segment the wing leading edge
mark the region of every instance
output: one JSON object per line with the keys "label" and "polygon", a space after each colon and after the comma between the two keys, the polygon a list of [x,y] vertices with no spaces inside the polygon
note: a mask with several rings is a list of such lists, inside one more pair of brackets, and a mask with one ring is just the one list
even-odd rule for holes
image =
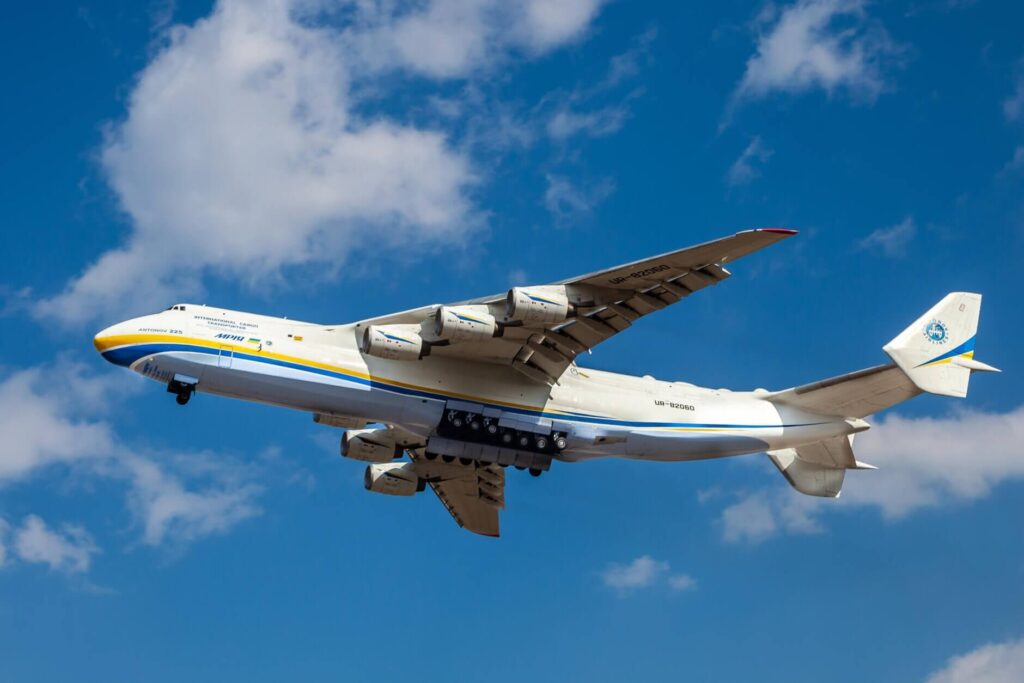
{"label": "wing leading edge", "polygon": [[[548,384],[554,384],[577,356],[627,328],[640,318],[675,303],[701,289],[718,283],[732,274],[724,266],[742,257],[793,236],[797,231],[779,228],[767,228],[742,232],[719,239],[546,285],[511,289],[509,294],[496,295],[446,305],[431,305],[359,322],[353,326],[360,339],[372,327],[386,327],[421,338],[423,350],[419,357],[429,354],[510,365],[531,379]],[[433,323],[446,309],[487,318],[493,324],[493,334],[457,340],[439,337]],[[562,315],[521,320],[510,318],[506,304],[516,289],[542,299],[550,294],[563,302]]]}

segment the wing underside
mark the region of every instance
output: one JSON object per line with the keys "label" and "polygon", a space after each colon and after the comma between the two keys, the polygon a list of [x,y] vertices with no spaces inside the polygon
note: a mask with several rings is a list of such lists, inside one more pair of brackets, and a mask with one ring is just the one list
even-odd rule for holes
{"label": "wing underside", "polygon": [[499,466],[474,462],[467,465],[458,461],[446,462],[437,457],[431,460],[420,451],[411,454],[421,479],[426,481],[459,526],[480,535],[495,537],[500,535],[499,512],[504,506],[505,471]]}

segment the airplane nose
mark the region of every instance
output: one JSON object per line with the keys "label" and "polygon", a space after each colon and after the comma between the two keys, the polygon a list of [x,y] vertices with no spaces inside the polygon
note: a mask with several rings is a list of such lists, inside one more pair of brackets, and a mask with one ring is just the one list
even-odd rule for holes
{"label": "airplane nose", "polygon": [[115,344],[115,337],[118,332],[118,326],[114,325],[106,328],[97,333],[93,339],[94,348],[108,361],[117,365],[123,364],[115,356],[117,354],[110,351]]}
{"label": "airplane nose", "polygon": [[101,354],[105,349],[105,341],[112,336],[113,327],[108,327],[96,334],[93,339],[94,346]]}

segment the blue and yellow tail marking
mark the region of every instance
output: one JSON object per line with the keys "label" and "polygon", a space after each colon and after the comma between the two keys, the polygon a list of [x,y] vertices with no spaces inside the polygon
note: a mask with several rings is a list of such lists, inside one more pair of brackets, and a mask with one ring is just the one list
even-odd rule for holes
{"label": "blue and yellow tail marking", "polygon": [[941,364],[951,362],[953,358],[958,357],[973,358],[976,338],[973,336],[963,343],[947,352],[935,357],[914,367],[922,367]]}

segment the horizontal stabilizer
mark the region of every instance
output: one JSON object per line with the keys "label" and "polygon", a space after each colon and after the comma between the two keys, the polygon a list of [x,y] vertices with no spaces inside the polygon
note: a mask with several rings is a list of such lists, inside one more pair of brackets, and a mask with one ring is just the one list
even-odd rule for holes
{"label": "horizontal stabilizer", "polygon": [[862,418],[919,395],[921,391],[906,374],[894,364],[889,364],[865,369],[771,394],[768,399],[775,403],[794,407],[818,414]]}
{"label": "horizontal stabilizer", "polygon": [[852,447],[854,435],[850,434],[796,447],[767,452],[769,458],[793,487],[798,491],[807,495],[822,497],[839,497],[847,469],[877,469],[872,466],[856,460]]}

